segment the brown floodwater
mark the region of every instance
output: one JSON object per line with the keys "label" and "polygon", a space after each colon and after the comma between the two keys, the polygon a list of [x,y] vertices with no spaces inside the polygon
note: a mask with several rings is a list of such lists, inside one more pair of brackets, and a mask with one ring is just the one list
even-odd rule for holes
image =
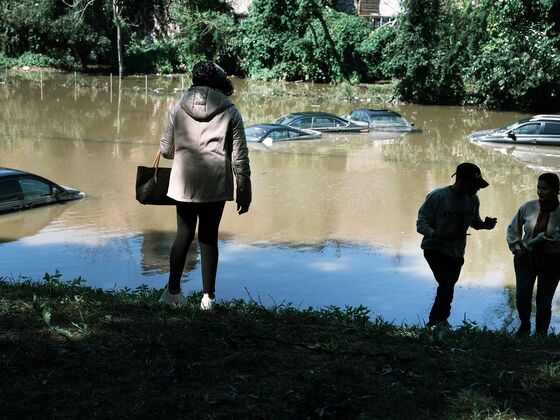
{"label": "brown floodwater", "polygon": [[[249,213],[237,216],[233,202],[227,205],[221,228],[221,252],[217,287],[219,298],[253,298],[269,305],[290,303],[298,307],[351,306],[366,305],[375,314],[397,323],[424,323],[434,297],[435,283],[418,247],[421,239],[415,229],[417,211],[428,191],[451,183],[455,166],[462,161],[477,162],[491,186],[480,192],[481,214],[499,218],[494,231],[472,231],[468,241],[465,264],[456,294],[451,321],[457,326],[464,318],[492,328],[509,327],[515,317],[513,260],[505,242],[505,229],[519,205],[536,196],[536,178],[544,170],[560,171],[560,150],[553,148],[485,148],[468,143],[467,136],[472,131],[504,126],[527,115],[513,112],[493,112],[473,108],[392,104],[343,99],[342,87],[296,83],[258,83],[235,79],[236,93],[232,98],[242,112],[246,125],[273,120],[292,111],[320,110],[342,115],[358,106],[389,107],[396,110],[424,131],[403,136],[380,136],[372,134],[326,134],[319,140],[252,147],[250,151],[254,200]],[[111,289],[164,286],[167,276],[168,255],[175,229],[174,207],[141,206],[133,197],[136,166],[152,164],[169,110],[190,82],[179,77],[129,77],[120,82],[105,76],[42,75],[4,77],[0,86],[0,165],[29,171],[88,194],[82,201],[0,216],[0,276],[16,279],[27,277],[40,280],[46,272],[60,271],[66,280],[82,275],[89,285]],[[197,247],[190,254],[184,278],[185,291],[201,289]],[[553,326],[559,327],[559,301],[555,298]],[[355,94],[366,95],[367,87],[356,87]]]}

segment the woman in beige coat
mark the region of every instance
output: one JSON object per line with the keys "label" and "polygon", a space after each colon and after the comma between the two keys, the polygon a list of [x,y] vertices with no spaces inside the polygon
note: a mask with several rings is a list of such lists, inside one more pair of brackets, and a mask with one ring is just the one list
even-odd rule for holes
{"label": "woman in beige coat", "polygon": [[160,146],[163,157],[173,160],[168,192],[168,196],[177,201],[177,235],[171,248],[169,281],[159,301],[169,303],[183,303],[185,299],[181,292],[180,281],[184,268],[188,251],[194,238],[196,226],[198,221],[198,239],[200,248],[203,289],[201,309],[212,310],[215,304],[215,284],[218,261],[218,230],[225,203],[234,199],[234,175],[236,189],[235,196],[238,214],[242,214],[248,211],[251,200],[250,166],[242,118],[237,108],[229,98],[233,91],[233,86],[224,71],[211,61],[201,61],[193,67],[193,83],[172,110]]}

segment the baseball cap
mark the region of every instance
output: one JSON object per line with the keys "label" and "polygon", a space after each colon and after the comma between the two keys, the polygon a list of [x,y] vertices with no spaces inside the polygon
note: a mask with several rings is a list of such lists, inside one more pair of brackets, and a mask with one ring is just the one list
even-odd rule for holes
{"label": "baseball cap", "polygon": [[456,175],[457,179],[468,181],[475,181],[477,186],[480,188],[485,188],[490,184],[482,178],[481,172],[480,168],[476,165],[468,162],[465,162],[458,165],[455,172],[452,176]]}

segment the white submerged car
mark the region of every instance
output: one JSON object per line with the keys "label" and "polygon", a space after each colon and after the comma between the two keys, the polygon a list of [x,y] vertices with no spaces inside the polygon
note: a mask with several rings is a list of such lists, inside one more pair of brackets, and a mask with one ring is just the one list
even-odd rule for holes
{"label": "white submerged car", "polygon": [[560,115],[546,115],[542,114],[518,121],[503,128],[474,132],[467,137],[471,142],[480,143],[494,143],[509,144],[513,145],[518,144],[560,146]]}
{"label": "white submerged car", "polygon": [[290,127],[285,125],[265,123],[266,124],[257,124],[246,128],[245,133],[247,141],[251,143],[262,143],[266,145],[270,145],[273,143],[288,141],[307,140],[322,138],[321,132],[309,129],[301,129]]}

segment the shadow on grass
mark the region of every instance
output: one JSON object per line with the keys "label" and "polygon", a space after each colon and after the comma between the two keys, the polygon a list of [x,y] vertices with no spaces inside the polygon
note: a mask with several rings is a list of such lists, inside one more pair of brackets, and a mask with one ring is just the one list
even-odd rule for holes
{"label": "shadow on grass", "polygon": [[322,417],[353,418],[551,418],[557,416],[560,385],[559,337],[516,339],[507,334],[481,330],[474,324],[466,324],[454,331],[439,330],[433,331],[417,327],[397,327],[378,319],[372,320],[366,307],[327,308],[316,311],[300,311],[288,306],[266,308],[255,302],[225,301],[212,313],[198,310],[200,294],[190,293],[187,306],[172,308],[156,303],[160,292],[143,286],[129,291],[110,292],[80,286],[81,278],[67,283],[56,273],[40,283],[29,281],[17,284],[4,280],[0,284],[0,337],[2,376],[0,387],[3,418],[149,417],[314,418]]}

